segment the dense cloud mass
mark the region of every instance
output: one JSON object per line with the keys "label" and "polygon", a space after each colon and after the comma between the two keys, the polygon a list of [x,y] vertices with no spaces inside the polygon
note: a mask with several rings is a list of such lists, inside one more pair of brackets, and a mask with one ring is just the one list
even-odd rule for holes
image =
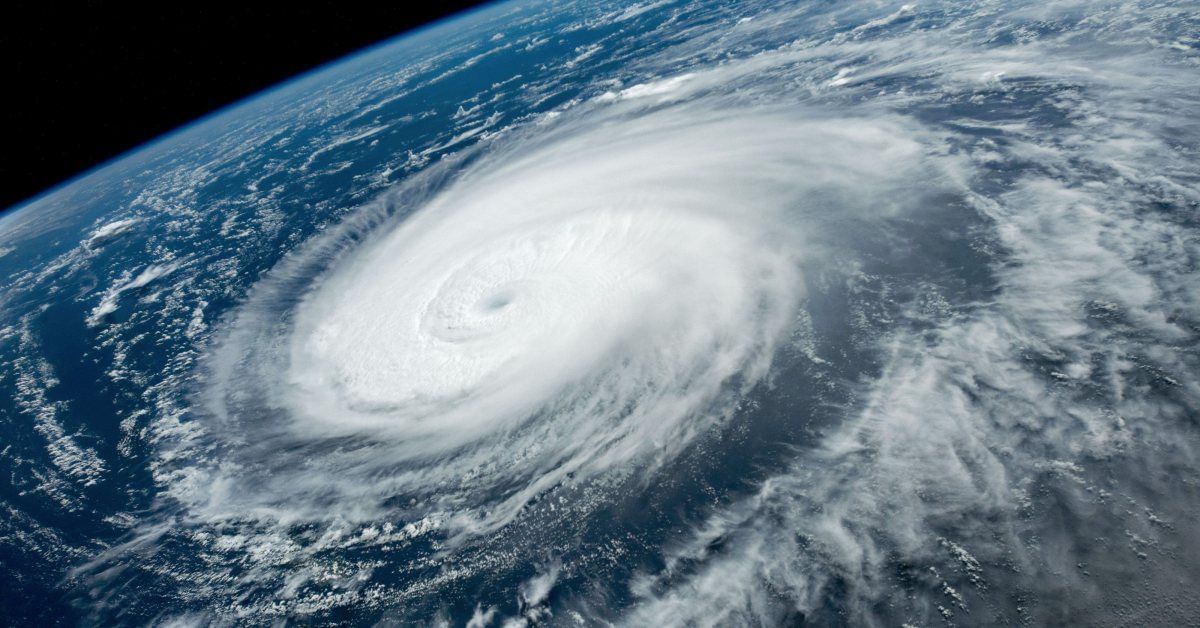
{"label": "dense cloud mass", "polygon": [[[539,129],[500,152],[484,154],[453,183],[423,201],[420,212],[361,244],[317,278],[282,326],[271,306],[296,288],[291,281],[266,284],[223,348],[240,362],[219,358],[219,414],[255,459],[270,458],[261,475],[234,474],[253,486],[236,493],[284,509],[322,511],[326,499],[346,500],[366,516],[379,516],[371,507],[400,493],[429,502],[411,516],[444,520],[456,532],[482,532],[510,522],[524,505],[568,478],[581,482],[603,472],[650,473],[722,421],[769,370],[772,357],[787,340],[804,293],[804,258],[819,256],[824,245],[806,235],[804,222],[836,201],[841,217],[875,214],[904,177],[931,173],[910,133],[891,120],[855,120],[731,109],[713,111],[675,106],[652,113],[637,110],[567,122],[557,131]],[[855,180],[871,181],[871,189],[853,190]],[[351,446],[325,448],[330,441],[353,441]],[[333,243],[349,237],[340,230],[327,237]],[[230,508],[223,494],[212,507]]]}
{"label": "dense cloud mass", "polygon": [[[621,7],[512,6],[463,22],[461,40],[380,49],[298,86],[278,116],[303,130],[277,130],[278,120],[231,123],[192,183],[176,152],[177,178],[158,175],[130,211],[99,220],[54,266],[110,278],[97,289],[80,291],[81,322],[123,357],[145,339],[138,323],[180,330],[157,348],[170,356],[165,369],[109,368],[113,382],[137,381],[142,402],[122,441],[152,480],[118,516],[110,538],[78,550],[63,587],[90,618],[153,617],[201,623],[276,619],[489,625],[577,624],[666,625],[1176,623],[1199,615],[1197,532],[1200,302],[1196,213],[1200,206],[1198,7],[1183,3],[1005,3],[683,6],[665,2]],[[55,384],[30,313],[3,338],[18,349],[22,409],[37,414]],[[78,444],[41,411],[64,477],[97,484],[121,466]],[[105,249],[172,215],[147,251],[174,251],[131,270],[98,270]],[[206,230],[181,205],[234,180],[240,196],[206,202],[227,211]],[[29,272],[12,289],[33,290],[58,274]],[[322,180],[357,173],[324,204]],[[441,83],[471,85],[472,95],[426,91]],[[134,312],[162,299],[161,320]],[[159,282],[176,286],[169,296],[144,295]],[[160,599],[179,611],[147,612]]]}

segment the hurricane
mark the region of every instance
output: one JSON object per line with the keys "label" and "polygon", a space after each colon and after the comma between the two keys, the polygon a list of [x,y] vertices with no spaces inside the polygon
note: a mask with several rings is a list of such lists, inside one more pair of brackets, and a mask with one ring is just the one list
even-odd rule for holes
{"label": "hurricane", "polygon": [[[273,457],[250,493],[291,510],[315,497],[314,511],[345,500],[364,510],[397,495],[413,495],[429,509],[476,533],[508,522],[528,501],[571,478],[575,483],[608,470],[650,467],[670,458],[707,427],[728,417],[732,400],[763,379],[803,293],[800,228],[785,212],[823,182],[791,180],[786,174],[804,160],[803,142],[848,143],[862,140],[802,126],[773,134],[785,121],[757,114],[742,117],[696,112],[684,119],[658,114],[589,133],[525,138],[503,153],[488,153],[398,224],[375,227],[380,233],[341,257],[297,300],[284,323],[256,314],[280,295],[268,293],[223,348],[239,359],[216,382],[223,428],[254,444],[248,455]],[[295,449],[306,463],[265,453]],[[313,478],[314,457],[330,467]],[[313,451],[335,442],[352,443],[327,450]]]}
{"label": "hurricane", "polygon": [[[58,586],[89,621],[174,621],[198,624],[293,622],[495,626],[1167,624],[1197,615],[1192,586],[1200,577],[1195,530],[1200,404],[1196,141],[1197,14],[1184,3],[1024,3],[687,6],[659,2],[616,6],[498,5],[465,25],[460,39],[405,40],[369,53],[243,114],[199,157],[171,151],[125,212],[91,223],[76,248],[12,286],[31,293],[64,272],[93,284],[78,291],[78,326],[97,336],[94,360],[114,356],[101,376],[136,409],[122,415],[120,462],[103,459],[61,417],[54,352],[33,307],[0,340],[19,349],[20,403],[52,445],[62,486],[108,486],[128,472],[127,506],[104,516],[108,537],[76,548]],[[147,263],[101,270],[100,259],[145,230]]]}

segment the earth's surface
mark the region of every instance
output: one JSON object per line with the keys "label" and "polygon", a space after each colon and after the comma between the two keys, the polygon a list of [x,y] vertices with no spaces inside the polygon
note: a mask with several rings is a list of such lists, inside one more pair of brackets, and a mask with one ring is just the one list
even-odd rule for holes
{"label": "earth's surface", "polygon": [[705,625],[1182,624],[1200,618],[1200,153],[1200,7],[1191,2],[978,2],[501,3],[395,40],[207,118],[0,217],[0,617],[6,623],[364,623]]}

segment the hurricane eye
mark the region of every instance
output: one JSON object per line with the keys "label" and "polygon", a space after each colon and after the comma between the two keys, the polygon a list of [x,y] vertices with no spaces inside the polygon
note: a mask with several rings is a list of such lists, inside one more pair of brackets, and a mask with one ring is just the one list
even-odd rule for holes
{"label": "hurricane eye", "polygon": [[506,308],[513,303],[516,295],[506,292],[500,292],[486,298],[483,302],[483,309],[487,311],[498,311]]}

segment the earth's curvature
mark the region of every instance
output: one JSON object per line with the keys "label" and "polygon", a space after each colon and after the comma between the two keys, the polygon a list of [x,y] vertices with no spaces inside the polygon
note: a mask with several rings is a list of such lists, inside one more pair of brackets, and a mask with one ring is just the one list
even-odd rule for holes
{"label": "earth's curvature", "polygon": [[503,3],[394,40],[201,121],[0,217],[0,617],[7,623],[163,624],[738,625],[1179,625],[1200,618],[1200,136],[1200,5],[1190,2],[1003,2]]}

